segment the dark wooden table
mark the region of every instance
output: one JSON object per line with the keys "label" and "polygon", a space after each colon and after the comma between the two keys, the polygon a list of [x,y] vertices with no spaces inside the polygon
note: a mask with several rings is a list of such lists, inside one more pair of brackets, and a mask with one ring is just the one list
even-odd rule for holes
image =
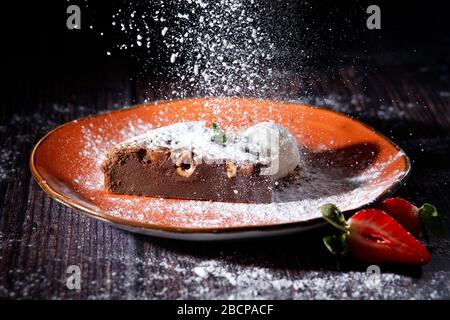
{"label": "dark wooden table", "polygon": [[[334,259],[322,246],[321,238],[328,229],[286,237],[252,241],[215,242],[207,243],[175,241],[141,236],[119,230],[106,223],[92,219],[53,200],[42,191],[30,174],[28,160],[32,147],[45,132],[69,120],[118,108],[143,101],[145,82],[128,77],[135,72],[126,66],[118,67],[112,63],[82,68],[29,69],[25,62],[21,70],[11,73],[0,97],[1,112],[0,131],[0,298],[92,299],[183,299],[274,298],[279,299],[344,298],[367,299],[450,298],[450,236],[428,243],[434,259],[424,268],[397,266],[381,266],[381,281],[375,285],[366,271],[367,265],[348,258],[339,272]],[[344,59],[334,68],[314,71],[313,77],[303,78],[299,72],[291,71],[282,75],[276,94],[281,99],[299,99],[338,110],[359,118],[391,138],[403,148],[412,160],[413,169],[410,178],[397,194],[419,204],[428,201],[439,207],[449,231],[450,185],[450,83],[448,55],[428,55],[424,53],[417,59],[417,52],[383,54],[374,61],[362,59],[354,66],[351,59]],[[71,290],[66,287],[67,269],[71,264],[81,267],[81,290]],[[153,82],[155,90],[147,93],[149,100],[161,99],[170,91],[170,86]]]}

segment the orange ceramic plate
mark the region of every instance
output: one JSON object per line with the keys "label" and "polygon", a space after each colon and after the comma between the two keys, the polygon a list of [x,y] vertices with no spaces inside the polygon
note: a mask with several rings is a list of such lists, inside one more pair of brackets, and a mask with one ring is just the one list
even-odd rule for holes
{"label": "orange ceramic plate", "polygon": [[[55,129],[42,138],[34,148],[30,161],[31,169],[37,181],[48,194],[57,200],[96,218],[110,222],[121,228],[150,235],[193,240],[236,238],[288,233],[306,229],[315,226],[322,221],[317,209],[322,203],[333,202],[345,211],[356,209],[385,197],[393,191],[407,175],[410,167],[408,158],[400,149],[385,137],[358,121],[333,111],[295,103],[253,99],[225,98],[204,98],[171,101],[137,106],[132,108],[72,121]],[[176,122],[193,120],[215,121],[227,130],[236,130],[264,121],[273,121],[288,128],[296,138],[302,150],[303,158],[299,176],[289,183],[282,183],[276,193],[274,204],[237,204],[118,195],[105,193],[100,165],[108,149],[117,143],[156,127],[165,126]]]}

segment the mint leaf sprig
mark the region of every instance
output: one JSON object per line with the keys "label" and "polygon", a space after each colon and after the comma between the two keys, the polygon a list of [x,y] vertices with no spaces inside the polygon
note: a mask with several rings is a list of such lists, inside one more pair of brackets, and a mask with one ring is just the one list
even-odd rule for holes
{"label": "mint leaf sprig", "polygon": [[224,144],[227,142],[227,139],[226,135],[222,129],[221,129],[217,123],[213,122],[212,123],[212,128],[215,134],[212,138],[212,142],[213,141],[217,143]]}

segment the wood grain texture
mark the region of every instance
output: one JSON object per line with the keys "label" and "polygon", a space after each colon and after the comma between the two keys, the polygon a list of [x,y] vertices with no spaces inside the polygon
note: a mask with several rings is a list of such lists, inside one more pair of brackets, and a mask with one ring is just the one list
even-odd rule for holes
{"label": "wood grain texture", "polygon": [[[450,235],[440,241],[432,241],[429,245],[433,258],[430,264],[421,269],[412,267],[382,266],[381,281],[374,287],[368,285],[367,265],[350,259],[346,260],[342,271],[337,271],[335,261],[323,248],[321,238],[328,229],[287,237],[254,241],[195,243],[144,237],[119,230],[105,223],[91,219],[50,199],[32,178],[28,166],[28,159],[33,145],[47,130],[72,119],[129,105],[147,98],[154,100],[166,97],[172,88],[153,79],[154,91],[143,93],[149,79],[136,81],[128,67],[96,66],[71,72],[50,72],[42,80],[36,75],[12,78],[1,97],[0,149],[0,298],[79,299],[152,299],[255,298],[262,299],[367,298],[450,298]],[[320,104],[351,115],[372,126],[399,144],[413,160],[413,173],[398,194],[420,204],[426,201],[434,204],[440,209],[449,231],[450,188],[448,181],[450,174],[450,83],[448,61],[431,61],[426,58],[409,63],[407,57],[393,54],[378,60],[376,67],[368,68],[361,60],[356,67],[346,61],[331,70],[316,71],[313,77],[304,78],[297,72],[290,72],[280,81],[277,91],[268,95]],[[68,265],[80,265],[82,278],[80,290],[69,290],[66,286]]]}

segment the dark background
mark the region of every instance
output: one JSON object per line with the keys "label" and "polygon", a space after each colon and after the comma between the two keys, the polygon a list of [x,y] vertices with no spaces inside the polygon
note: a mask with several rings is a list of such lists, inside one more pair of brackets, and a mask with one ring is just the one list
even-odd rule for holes
{"label": "dark background", "polygon": [[[341,52],[369,53],[381,48],[391,51],[402,51],[418,47],[448,45],[448,14],[443,4],[438,1],[347,1],[340,3],[333,1],[283,1],[279,0],[271,1],[265,0],[263,17],[266,23],[270,23],[275,34],[285,34],[283,44],[291,48],[306,44],[297,37],[303,32],[287,36],[288,31],[304,30],[309,26],[309,47],[311,43],[323,42],[320,51],[327,54]],[[25,1],[9,3],[1,12],[0,25],[4,48],[3,54],[10,58],[25,58],[51,61],[55,58],[91,61],[104,60],[106,51],[114,40],[120,39],[121,35],[111,27],[112,15],[118,8],[125,8],[128,1],[56,1],[46,1],[45,5],[30,1]],[[374,32],[364,27],[367,16],[365,11],[369,4],[378,4],[382,9],[382,29]],[[83,15],[82,20],[83,26],[82,30],[72,31],[66,28],[66,9],[69,4],[76,4],[80,6]],[[96,31],[105,31],[105,36],[101,38],[98,33],[88,29],[89,24],[95,26]],[[133,3],[152,3],[152,1],[133,1]],[[173,6],[174,12],[179,12],[179,6]],[[329,32],[330,26],[335,31]],[[169,5],[174,1],[166,1]]]}
{"label": "dark background", "polygon": [[[264,25],[268,26],[280,56],[273,62],[279,70],[298,71],[302,78],[316,77],[316,70],[327,70],[333,75],[339,63],[364,65],[365,70],[373,70],[390,59],[396,59],[394,55],[402,55],[394,64],[430,61],[442,65],[449,52],[450,43],[448,15],[442,3],[438,1],[379,1],[375,3],[382,7],[382,30],[369,30],[365,27],[367,16],[365,10],[372,1],[347,1],[340,3],[333,1],[300,1],[264,0],[260,15]],[[123,0],[101,1],[54,1],[39,3],[32,1],[18,1],[7,4],[0,14],[0,36],[2,40],[2,59],[0,63],[3,76],[1,81],[5,93],[10,93],[12,101],[20,96],[14,90],[17,84],[27,83],[27,88],[34,92],[36,82],[50,84],[63,76],[76,78],[85,73],[107,72],[112,73],[126,73],[133,82],[142,78],[142,61],[149,65],[145,73],[147,86],[157,91],[161,89],[154,78],[162,78],[171,67],[161,45],[153,47],[150,53],[137,50],[121,51],[113,49],[114,44],[125,42],[126,37],[111,25],[112,15],[120,8],[127,9],[128,1]],[[82,12],[82,30],[67,30],[66,25],[66,9],[69,4],[78,4]],[[153,1],[133,1],[135,7],[149,8]],[[305,50],[310,54],[308,59],[297,60],[299,50]],[[174,12],[180,12],[179,5],[174,1],[167,1],[166,6],[172,6]],[[136,92],[131,92],[133,104],[141,99]],[[155,40],[160,36],[160,27],[155,25]],[[106,55],[107,50],[113,52],[111,56]],[[86,85],[85,90],[94,90]]]}
{"label": "dark background", "polygon": [[[344,263],[342,271],[337,271],[335,261],[322,246],[321,237],[327,230],[278,239],[227,243],[190,243],[145,237],[118,230],[102,222],[91,219],[50,199],[31,177],[27,162],[33,146],[49,129],[80,117],[118,109],[147,99],[151,101],[171,97],[170,80],[163,76],[169,65],[160,55],[162,48],[154,48],[155,55],[148,58],[150,65],[147,74],[141,75],[139,58],[146,57],[143,52],[135,51],[127,53],[110,50],[112,44],[122,41],[124,36],[112,30],[111,15],[127,1],[90,1],[17,1],[3,5],[0,15],[1,60],[0,139],[0,298],[343,298],[450,298],[450,243],[448,237],[427,244],[434,257],[430,264],[422,268],[383,265],[381,286],[373,291],[364,289],[366,264],[349,259]],[[281,74],[276,92],[269,94],[271,98],[302,100],[349,114],[367,123],[395,141],[411,158],[413,165],[411,176],[397,194],[419,205],[426,201],[437,205],[449,229],[450,123],[449,18],[442,1],[378,1],[373,3],[381,6],[382,30],[365,29],[367,7],[372,1],[302,1],[265,1],[262,18],[271,31],[279,54],[273,62]],[[82,291],[68,291],[64,284],[66,267],[72,264],[82,265]],[[79,4],[82,12],[82,30],[66,29],[66,9],[69,4]],[[196,278],[193,269],[206,263],[215,267],[206,278]],[[296,60],[299,50],[307,50],[312,56],[300,65]],[[187,95],[202,95],[200,91]]]}

